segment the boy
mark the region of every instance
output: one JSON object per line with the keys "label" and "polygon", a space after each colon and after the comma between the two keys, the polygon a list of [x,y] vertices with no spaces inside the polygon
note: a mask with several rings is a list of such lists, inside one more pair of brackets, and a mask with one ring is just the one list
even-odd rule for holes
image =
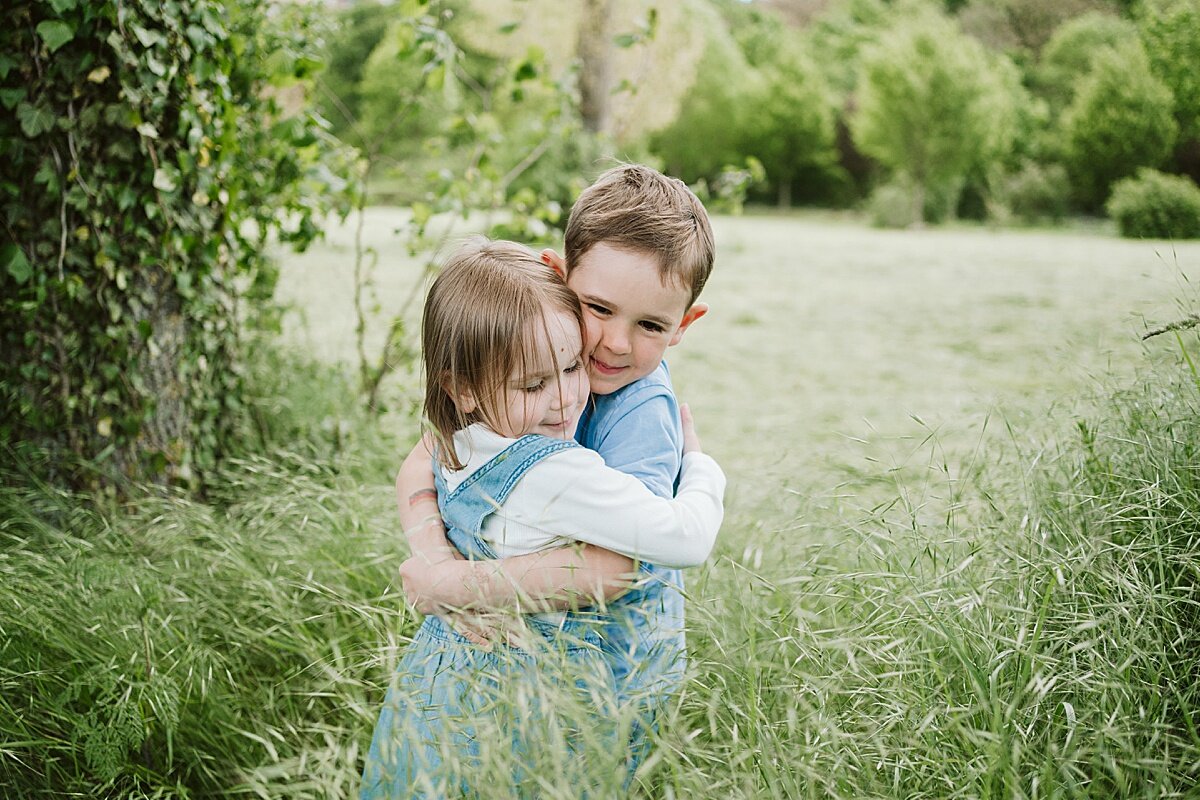
{"label": "boy", "polygon": [[[606,172],[581,194],[571,212],[565,238],[565,260],[547,249],[542,259],[562,275],[581,300],[585,320],[585,344],[591,353],[587,367],[593,399],[580,422],[576,441],[600,454],[607,465],[637,477],[658,496],[672,497],[681,465],[682,435],[679,411],[663,355],[709,307],[696,301],[710,273],[714,258],[714,243],[706,212],[698,199],[683,183],[642,165],[622,165]],[[564,548],[494,562],[453,563],[457,556],[444,537],[430,475],[429,449],[422,442],[411,453],[396,480],[401,519],[414,554],[400,569],[409,598],[424,613],[443,613],[458,606],[500,607],[531,599],[545,608],[565,608],[576,602],[608,598],[603,638],[622,702],[633,703],[638,710],[630,775],[645,754],[644,725],[650,724],[659,704],[681,686],[686,660],[681,570],[640,563],[596,547]]]}

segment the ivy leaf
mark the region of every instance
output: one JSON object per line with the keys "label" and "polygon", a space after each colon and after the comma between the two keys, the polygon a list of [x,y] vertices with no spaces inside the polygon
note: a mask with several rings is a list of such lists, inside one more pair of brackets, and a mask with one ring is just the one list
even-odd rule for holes
{"label": "ivy leaf", "polygon": [[48,110],[36,107],[26,102],[21,102],[17,109],[17,116],[20,121],[22,130],[28,138],[33,138],[53,127],[55,120],[53,113]]}
{"label": "ivy leaf", "polygon": [[16,66],[17,62],[8,55],[0,54],[0,79],[6,78],[12,67]]}
{"label": "ivy leaf", "polygon": [[137,25],[131,25],[132,29],[136,37],[144,47],[149,48],[161,44],[165,44],[166,40],[162,33],[156,30],[147,29]]}
{"label": "ivy leaf", "polygon": [[49,0],[50,4],[57,13],[61,14],[65,11],[73,9],[77,6],[77,0]]}
{"label": "ivy leaf", "polygon": [[175,179],[167,169],[160,168],[155,170],[153,178],[152,185],[157,189],[164,192],[172,192],[178,187]]}
{"label": "ivy leaf", "polygon": [[20,286],[26,283],[32,275],[32,269],[22,250],[14,244],[9,244],[0,249],[0,263],[3,263],[8,272]]}
{"label": "ivy leaf", "polygon": [[0,101],[6,108],[11,109],[19,102],[26,97],[26,88],[16,88],[14,89],[6,89],[0,90]]}
{"label": "ivy leaf", "polygon": [[50,20],[40,23],[35,29],[52,53],[74,38],[75,32],[68,24],[59,20]]}

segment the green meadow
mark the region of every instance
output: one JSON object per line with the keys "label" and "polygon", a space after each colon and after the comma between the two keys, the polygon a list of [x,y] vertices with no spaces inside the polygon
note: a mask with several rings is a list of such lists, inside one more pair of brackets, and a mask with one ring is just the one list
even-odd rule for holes
{"label": "green meadow", "polygon": [[[726,522],[712,562],[689,573],[691,680],[659,731],[656,752],[639,774],[636,795],[661,798],[1188,797],[1200,778],[1200,380],[1187,364],[1197,351],[1193,332],[1140,341],[1142,332],[1192,313],[1200,245],[1118,240],[1105,231],[872,230],[842,216],[717,217],[718,264],[703,298],[712,308],[669,356],[676,390],[694,408],[703,442],[729,475]],[[391,670],[415,624],[394,577],[405,548],[392,511],[390,476],[415,436],[418,388],[410,365],[388,378],[379,415],[363,413],[355,393],[354,228],[347,224],[304,255],[285,257],[277,296],[286,303],[285,350],[263,349],[252,370],[266,453],[232,460],[203,501],[168,494],[93,512],[63,493],[3,489],[0,562],[0,783],[7,797],[84,796],[321,798],[351,796]],[[388,316],[419,289],[421,269],[393,234],[400,212],[372,209],[363,236],[378,252],[365,347],[377,353]],[[580,776],[548,767],[534,793],[545,798],[578,797]],[[503,775],[503,752],[487,750],[487,774]],[[591,775],[600,797],[615,793],[612,775]],[[501,781],[488,781],[497,798],[522,795]],[[571,757],[562,750],[540,754],[549,766]]]}

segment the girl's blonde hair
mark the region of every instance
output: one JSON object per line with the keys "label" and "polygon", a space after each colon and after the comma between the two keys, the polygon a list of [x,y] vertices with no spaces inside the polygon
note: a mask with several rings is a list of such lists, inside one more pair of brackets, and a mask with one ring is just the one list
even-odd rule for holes
{"label": "girl's blonde hair", "polygon": [[[577,321],[582,333],[583,319],[578,298],[558,274],[540,260],[531,249],[510,241],[491,241],[481,237],[464,244],[447,261],[426,296],[422,326],[422,347],[426,385],[424,414],[438,441],[438,458],[447,468],[462,469],[453,444],[452,433],[478,421],[494,426],[505,413],[494,400],[514,374],[526,374],[534,368],[531,333],[540,325],[545,332],[546,314],[561,310]],[[467,414],[462,413],[454,400],[469,391],[478,406]]]}

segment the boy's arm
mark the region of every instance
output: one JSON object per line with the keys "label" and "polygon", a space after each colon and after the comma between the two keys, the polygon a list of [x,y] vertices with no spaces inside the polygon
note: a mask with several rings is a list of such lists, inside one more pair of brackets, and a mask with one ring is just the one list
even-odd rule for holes
{"label": "boy's arm", "polygon": [[397,500],[402,526],[410,545],[411,555],[401,566],[400,575],[410,602],[423,614],[470,606],[488,608],[511,608],[518,605],[532,605],[541,610],[564,610],[581,605],[593,605],[621,594],[631,584],[627,578],[635,571],[632,559],[591,545],[562,548],[490,562],[468,562],[445,537],[432,470],[432,443],[427,435],[415,446],[400,468],[396,481]]}

